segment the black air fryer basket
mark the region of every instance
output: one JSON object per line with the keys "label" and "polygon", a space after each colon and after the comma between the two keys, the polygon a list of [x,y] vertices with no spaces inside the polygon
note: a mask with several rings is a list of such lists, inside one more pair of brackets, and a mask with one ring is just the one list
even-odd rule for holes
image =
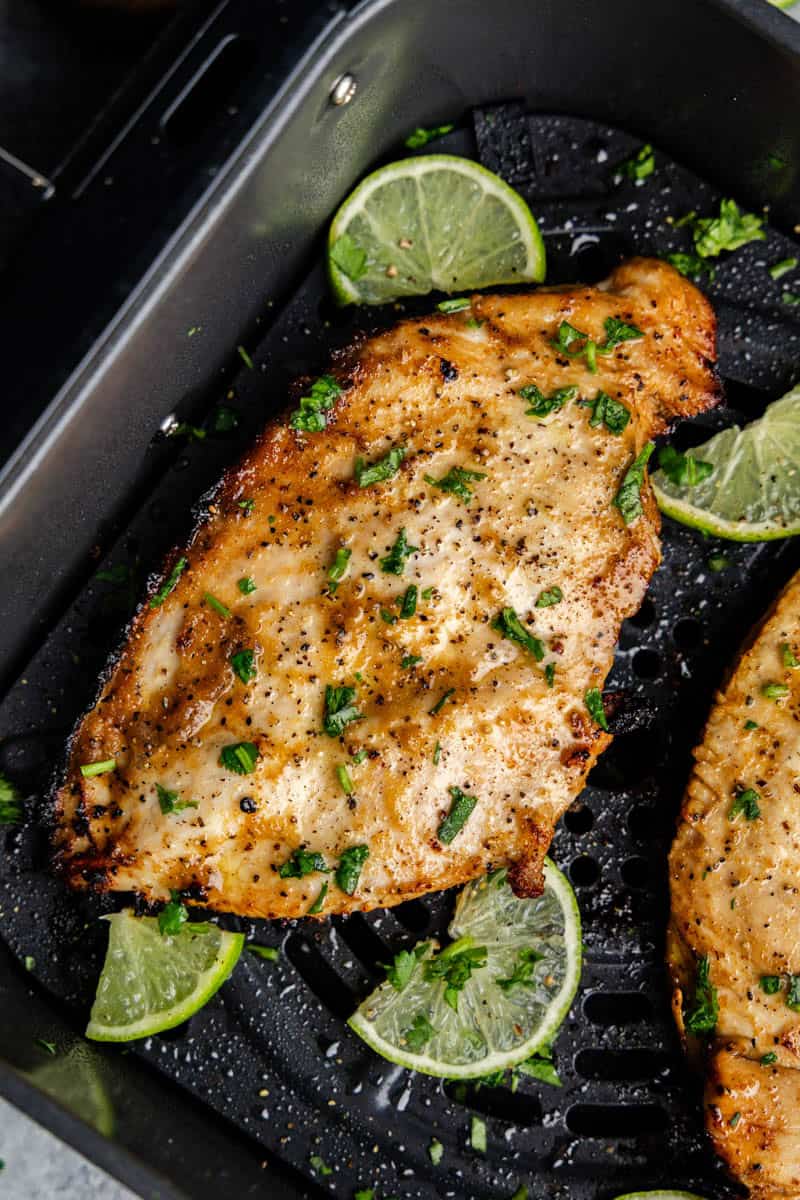
{"label": "black air fryer basket", "polygon": [[[0,1083],[4,1095],[146,1197],[353,1195],[357,1188],[374,1188],[375,1198],[509,1197],[524,1183],[532,1196],[600,1200],[642,1188],[685,1187],[717,1200],[737,1194],[704,1144],[698,1083],[685,1068],[671,1023],[662,951],[667,910],[666,855],[695,740],[726,663],[800,557],[794,544],[726,545],[665,522],[663,562],[640,613],[624,625],[609,687],[623,694],[614,743],[557,830],[551,854],[575,884],[585,931],[582,985],[554,1048],[562,1089],[524,1079],[518,1089],[453,1085],[396,1068],[373,1055],[346,1027],[345,1018],[382,976],[380,962],[447,923],[452,894],[319,924],[224,921],[282,949],[277,965],[246,957],[219,995],[185,1026],[125,1050],[101,1050],[80,1039],[102,958],[104,900],[70,896],[48,875],[46,840],[36,820],[71,726],[88,702],[147,576],[191,527],[193,506],[283,403],[292,377],[322,369],[332,349],[387,318],[376,312],[337,311],[328,298],[322,265],[325,225],[339,202],[368,168],[405,153],[402,140],[414,126],[455,121],[455,130],[431,148],[477,157],[524,194],[546,235],[549,282],[596,281],[627,255],[686,249],[686,234],[667,218],[714,209],[724,194],[768,215],[768,236],[721,261],[709,291],[717,312],[726,406],[676,431],[677,445],[694,445],[725,423],[750,420],[800,376],[800,310],[784,304],[766,266],[796,253],[800,198],[800,28],[758,0],[493,0],[373,0],[308,18],[309,40],[269,27],[271,71],[254,71],[260,54],[242,57],[240,94],[253,113],[251,128],[234,148],[210,136],[187,188],[136,253],[151,265],[78,363],[90,321],[74,333],[72,370],[0,478],[0,524],[7,583],[0,596],[2,668],[9,687],[0,706],[0,767],[29,795],[26,824],[3,835],[0,880]],[[131,205],[159,187],[171,149],[154,135],[180,108],[193,77],[179,71],[154,90],[104,164]],[[53,277],[103,252],[102,204],[89,187],[48,247]],[[238,35],[260,50],[260,4],[230,0],[197,36],[204,63]],[[100,1134],[69,1111],[69,1096],[47,1076],[38,1038],[56,1044]],[[614,169],[646,140],[656,146],[656,172],[639,187]],[[30,285],[13,326],[18,350],[34,343]],[[120,301],[98,267],[97,311],[111,311]],[[199,443],[165,435],[178,420],[206,427]],[[471,1116],[487,1122],[487,1153],[470,1146]],[[218,427],[220,405],[237,416],[235,429]],[[445,1147],[438,1167],[427,1155],[433,1137]],[[43,310],[54,321],[63,278]]]}

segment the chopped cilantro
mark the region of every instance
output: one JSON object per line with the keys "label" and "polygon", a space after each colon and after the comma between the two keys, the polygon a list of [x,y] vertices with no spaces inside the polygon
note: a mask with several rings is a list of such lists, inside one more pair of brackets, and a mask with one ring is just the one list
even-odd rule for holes
{"label": "chopped cilantro", "polygon": [[688,214],[688,219],[684,218],[682,222],[689,226],[693,239],[696,253],[702,258],[716,257],[724,251],[731,251],[755,240],[763,240],[765,236],[762,226],[763,219],[752,214],[742,212],[733,199],[723,199],[720,203],[719,216],[699,219],[695,214]]}
{"label": "chopped cilantro", "polygon": [[427,587],[420,593],[423,600],[427,601],[431,599],[433,595],[434,591],[434,587]]}
{"label": "chopped cilantro", "polygon": [[759,728],[758,723],[750,719],[748,719],[744,724],[744,730],[749,732]]}
{"label": "chopped cilantro", "polygon": [[696,1035],[709,1034],[713,1032],[717,1023],[719,1009],[716,987],[711,983],[708,955],[702,955],[697,962],[693,999],[690,1007],[685,1010],[684,1017],[686,1032]]}
{"label": "chopped cilantro", "polygon": [[525,415],[529,415],[541,419],[553,412],[558,411],[567,403],[572,401],[577,397],[579,390],[577,386],[573,385],[557,388],[547,396],[534,384],[528,384],[519,389],[518,394],[521,398],[530,403],[530,407],[526,409]]}
{"label": "chopped cilantro", "polygon": [[789,974],[788,979],[788,987],[786,997],[786,1005],[793,1011],[800,1012],[800,975]]}
{"label": "chopped cilantro", "polygon": [[708,560],[708,565],[710,569],[716,573],[718,573],[730,566],[730,560],[723,554],[716,554],[710,556]]}
{"label": "chopped cilantro", "polygon": [[425,146],[431,141],[445,135],[454,129],[454,124],[450,123],[446,123],[441,125],[429,128],[421,127],[416,127],[410,135],[405,140],[404,145],[409,149],[419,149]]}
{"label": "chopped cilantro", "polygon": [[360,765],[367,757],[367,750],[362,748],[352,755],[352,762],[356,765]]}
{"label": "chopped cilantro", "polygon": [[666,261],[687,278],[698,278],[703,272],[707,273],[709,282],[712,282],[715,276],[715,268],[706,260],[694,253],[684,252],[674,252],[664,256]]}
{"label": "chopped cilantro", "polygon": [[297,408],[290,415],[290,426],[297,431],[313,433],[322,432],[327,426],[327,413],[333,408],[335,400],[341,395],[342,389],[336,379],[331,375],[326,374],[315,380],[310,387],[308,394],[300,397]]}
{"label": "chopped cilantro", "polygon": [[503,978],[499,977],[495,979],[496,984],[504,991],[509,991],[516,986],[532,986],[534,982],[532,978],[536,963],[542,959],[542,954],[531,947],[524,947],[519,950],[510,976]]}
{"label": "chopped cilantro", "polygon": [[0,773],[0,825],[11,825],[20,823],[23,815],[22,800],[17,788],[7,777]]}
{"label": "chopped cilantro", "polygon": [[786,291],[782,293],[781,299],[782,303],[793,306],[800,305],[800,294],[799,294]]}
{"label": "chopped cilantro", "polygon": [[596,725],[608,732],[608,723],[604,707],[601,690],[597,688],[592,688],[586,691],[584,698],[585,705]]}
{"label": "chopped cilantro", "polygon": [[545,679],[548,687],[552,688],[554,684],[554,680],[556,671],[556,667],[555,663],[551,662],[545,666]]}
{"label": "chopped cilantro", "polygon": [[432,758],[434,765],[438,765],[440,761],[442,748],[438,740],[435,744],[434,750]]}
{"label": "chopped cilantro", "polygon": [[207,592],[204,595],[204,599],[209,606],[224,618],[230,618],[232,614],[230,610],[224,604],[211,594]]}
{"label": "chopped cilantro", "polygon": [[419,552],[419,548],[408,543],[405,528],[402,527],[388,555],[383,557],[378,561],[382,572],[399,576],[403,575],[407,559]]}
{"label": "chopped cilantro", "polygon": [[472,1149],[480,1153],[486,1153],[487,1149],[487,1130],[486,1125],[482,1118],[472,1115],[470,1129],[470,1141]]}
{"label": "chopped cilantro", "polygon": [[582,406],[592,408],[589,425],[594,428],[604,425],[607,430],[616,435],[621,434],[629,423],[630,417],[630,412],[624,404],[600,390],[594,399],[580,402]]}
{"label": "chopped cilantro", "polygon": [[459,297],[444,300],[438,303],[436,307],[438,311],[447,314],[459,312],[471,306],[471,300],[467,297]]}
{"label": "chopped cilantro", "polygon": [[243,362],[248,369],[253,370],[254,368],[254,364],[250,355],[242,345],[237,345],[237,351]]}
{"label": "chopped cilantro", "polygon": [[446,474],[438,480],[427,474],[424,477],[426,483],[447,493],[454,495],[467,506],[475,494],[469,484],[473,481],[480,481],[487,477],[484,473],[474,471],[470,469],[455,466],[450,468]]}
{"label": "chopped cilantro", "polygon": [[647,463],[655,447],[654,442],[648,442],[627,469],[613,502],[614,506],[618,508],[626,525],[631,525],[641,516],[642,512],[641,490],[644,484],[645,471]]}
{"label": "chopped cilantro", "polygon": [[535,608],[544,608],[553,606],[559,603],[563,600],[563,594],[560,588],[556,585],[549,589],[543,590],[539,595],[535,603]]}
{"label": "chopped cilantro", "polygon": [[206,431],[202,428],[187,422],[179,422],[167,430],[167,436],[171,438],[175,438],[183,436],[187,437],[190,441],[203,441],[206,436]]}
{"label": "chopped cilantro", "polygon": [[786,274],[797,268],[799,259],[796,257],[787,257],[775,263],[768,268],[769,273],[772,279],[776,281]]}
{"label": "chopped cilantro", "polygon": [[635,181],[641,181],[650,176],[655,168],[655,158],[652,145],[645,143],[636,153],[620,164],[620,172]]}
{"label": "chopped cilantro", "polygon": [[672,446],[664,446],[659,453],[659,467],[670,480],[675,484],[682,487],[689,486],[695,486],[710,476],[714,470],[713,464],[697,459],[690,454],[683,454],[679,452]]}
{"label": "chopped cilantro", "polygon": [[[559,323],[557,338],[551,340],[551,344],[559,353],[571,358],[585,357],[588,368],[592,373],[596,372],[596,358],[597,346],[595,341],[586,333],[578,329],[565,320]],[[581,343],[575,349],[575,343]]]}
{"label": "chopped cilantro", "polygon": [[328,590],[330,595],[334,595],[338,587],[339,582],[344,578],[348,571],[352,552],[350,548],[339,546],[336,551],[333,564],[329,567],[328,572],[329,587]]}
{"label": "chopped cilantro", "polygon": [[396,624],[398,619],[396,615],[386,609],[382,608],[380,611],[381,618],[386,624],[391,626]]}
{"label": "chopped cilantro", "polygon": [[760,798],[759,793],[751,788],[739,791],[736,795],[728,812],[729,819],[735,819],[740,813],[744,815],[747,821],[757,820],[761,815],[760,807],[758,802]]}
{"label": "chopped cilantro", "polygon": [[397,472],[406,455],[406,448],[403,444],[392,448],[386,455],[370,464],[365,463],[363,459],[357,457],[354,468],[354,472],[358,486],[362,488],[391,479]]}
{"label": "chopped cilantro", "polygon": [[341,890],[350,896],[354,895],[357,886],[363,865],[369,856],[369,848],[365,845],[357,845],[348,848],[342,852],[335,874],[336,883]]}
{"label": "chopped cilantro", "polygon": [[341,736],[346,726],[353,722],[362,719],[363,715],[354,703],[356,692],[354,688],[342,685],[338,686],[327,685],[325,691],[323,729],[331,737],[337,737]]}
{"label": "chopped cilantro", "polygon": [[315,872],[327,872],[329,871],[322,853],[307,850],[303,847],[298,847],[280,867],[278,873],[280,878],[303,878]]}
{"label": "chopped cilantro", "polygon": [[188,919],[188,911],[185,905],[180,901],[180,892],[170,889],[171,898],[158,915],[158,925],[161,936],[177,936],[180,932],[183,925]]}
{"label": "chopped cilantro", "polygon": [[307,911],[307,915],[314,915],[319,914],[322,910],[323,906],[329,887],[329,883],[325,879],[314,901]]}
{"label": "chopped cilantro", "polygon": [[418,590],[417,586],[412,584],[408,586],[402,597],[400,604],[400,617],[403,619],[409,619],[415,615],[417,606]]}
{"label": "chopped cilantro", "polygon": [[228,745],[222,748],[218,761],[220,765],[237,774],[242,775],[253,773],[257,761],[260,756],[257,746],[251,742],[242,742]]}
{"label": "chopped cilantro", "polygon": [[448,790],[451,796],[451,806],[447,815],[440,824],[437,831],[437,837],[440,843],[450,844],[461,831],[472,813],[477,803],[477,797],[465,794],[458,786],[450,786]]}
{"label": "chopped cilantro", "polygon": [[780,647],[783,665],[788,669],[796,669],[800,667],[800,663],[794,653],[789,643],[782,643]]}
{"label": "chopped cilantro", "polygon": [[423,661],[422,656],[416,655],[405,655],[401,661],[401,669],[412,669],[417,665]]}
{"label": "chopped cilantro", "polygon": [[163,815],[180,812],[188,808],[198,808],[198,803],[194,801],[187,801],[181,800],[178,792],[163,787],[159,782],[155,784],[159,805]]}
{"label": "chopped cilantro", "polygon": [[181,557],[175,564],[167,578],[160,588],[151,598],[149,604],[150,608],[155,608],[160,606],[167,598],[175,588],[181,575],[188,565],[188,561],[185,557]]}
{"label": "chopped cilantro", "polygon": [[318,1154],[311,1154],[309,1157],[309,1162],[312,1168],[315,1173],[325,1177],[332,1174],[332,1168],[328,1166]]}
{"label": "chopped cilantro", "polygon": [[278,961],[280,956],[280,952],[277,948],[250,943],[245,947],[249,952],[262,959],[267,961],[274,962]]}
{"label": "chopped cilantro", "polygon": [[95,576],[96,581],[106,582],[118,585],[124,584],[130,580],[132,576],[131,568],[126,564],[117,564],[109,568],[98,571]]}
{"label": "chopped cilantro", "polygon": [[525,627],[514,609],[506,606],[491,623],[491,628],[501,633],[502,637],[519,645],[534,657],[537,661],[541,661],[545,654],[543,643]]}
{"label": "chopped cilantro", "polygon": [[55,1044],[42,1038],[38,1037],[34,1039],[35,1044],[51,1056],[57,1056],[57,1049]]}
{"label": "chopped cilantro", "polygon": [[375,1193],[373,1188],[365,1188],[363,1189],[357,1189],[353,1194],[353,1200],[375,1200]]}
{"label": "chopped cilantro", "polygon": [[367,260],[367,255],[364,249],[359,246],[349,234],[344,233],[334,242],[329,251],[329,257],[336,267],[353,282],[357,281],[365,275],[368,269]]}
{"label": "chopped cilantro", "polygon": [[81,775],[85,778],[91,778],[116,770],[116,760],[112,758],[105,760],[81,765],[80,768]]}
{"label": "chopped cilantro", "polygon": [[397,992],[402,992],[409,982],[417,964],[428,948],[428,943],[423,943],[414,947],[411,951],[403,950],[395,955],[391,964],[382,964],[386,972],[388,981]]}
{"label": "chopped cilantro", "polygon": [[447,689],[440,698],[429,711],[429,715],[437,715],[442,709],[447,702],[455,693],[456,688]]}
{"label": "chopped cilantro", "polygon": [[248,595],[255,591],[257,586],[252,578],[252,577],[241,577],[236,584],[240,592],[244,595]]}
{"label": "chopped cilantro", "polygon": [[428,1149],[428,1153],[430,1160],[434,1166],[438,1166],[441,1162],[443,1156],[444,1150],[443,1144],[437,1139],[435,1138],[431,1140]]}
{"label": "chopped cilantro", "polygon": [[225,405],[220,405],[215,409],[212,420],[212,431],[217,434],[227,434],[234,431],[239,426],[239,417],[236,411],[230,407]]}
{"label": "chopped cilantro", "polygon": [[768,1052],[761,1056],[760,1063],[763,1066],[768,1066],[774,1064],[777,1060],[777,1053],[773,1051],[774,1052]]}
{"label": "chopped cilantro", "polygon": [[564,1086],[551,1059],[538,1055],[534,1055],[518,1065],[517,1070],[521,1073],[553,1086],[558,1087]]}
{"label": "chopped cilantro", "polygon": [[761,694],[767,698],[776,701],[780,700],[789,695],[790,689],[787,684],[775,682],[768,682],[760,688]]}
{"label": "chopped cilantro", "polygon": [[768,995],[773,995],[780,991],[781,985],[781,981],[780,976],[774,975],[762,975],[760,978],[760,986],[763,992]]}
{"label": "chopped cilantro", "polygon": [[425,1014],[419,1012],[414,1018],[411,1025],[403,1034],[403,1039],[410,1050],[416,1052],[422,1049],[436,1032]]}
{"label": "chopped cilantro", "polygon": [[348,796],[352,795],[354,791],[354,786],[346,764],[338,764],[336,767],[337,778],[344,793]]}
{"label": "chopped cilantro", "polygon": [[459,994],[475,970],[485,967],[487,960],[487,946],[474,946],[472,937],[464,936],[452,943],[433,958],[427,960],[423,967],[423,978],[429,983],[440,979],[444,984],[444,1000],[452,1010],[457,1012]]}
{"label": "chopped cilantro", "polygon": [[605,343],[597,345],[597,353],[604,355],[610,354],[614,348],[627,341],[640,339],[645,336],[644,332],[633,325],[625,322],[617,317],[607,317],[604,321]]}
{"label": "chopped cilantro", "polygon": [[511,1200],[529,1200],[529,1192],[527,1186],[523,1184],[521,1184],[512,1195]]}
{"label": "chopped cilantro", "polygon": [[230,664],[235,673],[244,684],[248,684],[256,678],[257,672],[255,664],[255,652],[251,649],[245,649],[231,655],[229,659]]}
{"label": "chopped cilantro", "polygon": [[253,511],[255,507],[255,500],[251,498],[246,498],[237,502],[237,506],[243,511],[246,516],[249,516]]}

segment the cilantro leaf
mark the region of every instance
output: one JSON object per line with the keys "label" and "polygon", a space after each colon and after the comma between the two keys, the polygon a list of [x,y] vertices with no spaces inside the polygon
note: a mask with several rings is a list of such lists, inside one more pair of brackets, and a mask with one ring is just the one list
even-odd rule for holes
{"label": "cilantro leaf", "polygon": [[518,395],[524,400],[530,402],[530,407],[526,409],[525,414],[541,419],[555,411],[559,411],[563,406],[577,397],[579,390],[576,384],[555,389],[547,397],[534,383],[524,386],[518,390]]}
{"label": "cilantro leaf", "polygon": [[341,546],[337,548],[333,563],[328,570],[328,574],[329,586],[328,590],[330,595],[334,595],[338,587],[339,582],[344,578],[348,571],[352,552],[350,548]]}
{"label": "cilantro leaf", "polygon": [[395,955],[391,964],[382,964],[387,974],[387,979],[396,991],[402,992],[409,982],[418,963],[425,953],[428,947],[428,943],[423,943],[414,947],[411,951],[403,950]]}
{"label": "cilantro leaf", "polygon": [[238,580],[237,585],[240,592],[244,595],[250,594],[256,590],[256,585],[252,577],[244,577]]}
{"label": "cilantro leaf", "polygon": [[610,354],[616,346],[630,340],[638,340],[644,337],[644,332],[617,317],[608,317],[604,320],[605,342],[597,345],[597,353],[604,355]]}
{"label": "cilantro leaf", "polygon": [[650,176],[655,168],[655,158],[652,145],[645,143],[636,153],[620,164],[620,172],[635,181],[641,181]]}
{"label": "cilantro leaf", "polygon": [[524,947],[519,950],[510,976],[503,978],[495,978],[496,985],[504,991],[509,991],[516,986],[533,986],[533,974],[536,963],[542,959],[543,955],[531,947]]}
{"label": "cilantro leaf", "polygon": [[417,585],[411,584],[406,589],[400,601],[400,619],[410,619],[416,614],[418,591]]}
{"label": "cilantro leaf", "polygon": [[428,982],[440,980],[445,984],[444,1001],[457,1013],[458,996],[474,971],[486,966],[488,952],[486,946],[474,946],[472,937],[467,936],[459,939],[447,947],[434,957],[426,961],[423,968],[423,978]]}
{"label": "cilantro leaf", "polygon": [[342,852],[335,874],[335,879],[338,886],[345,894],[352,896],[356,890],[363,865],[369,856],[369,848],[365,845],[357,845],[348,848]]}
{"label": "cilantro leaf", "polygon": [[255,655],[253,649],[246,649],[230,655],[229,662],[235,673],[244,684],[248,684],[256,678],[257,672],[255,665]]}
{"label": "cilantro leaf", "polygon": [[695,486],[710,476],[713,472],[714,468],[713,464],[697,459],[690,454],[683,454],[679,452],[672,446],[664,446],[659,453],[659,467],[672,482],[679,486]]}
{"label": "cilantro leaf", "polygon": [[446,690],[440,698],[429,711],[429,715],[437,715],[442,709],[447,702],[455,693],[456,688],[451,688]]}
{"label": "cilantro leaf", "polygon": [[740,813],[744,815],[747,821],[753,821],[762,816],[758,802],[760,798],[759,793],[751,788],[739,791],[736,795],[730,808],[728,815],[731,820],[735,819]]}
{"label": "cilantro leaf", "polygon": [[470,307],[471,301],[469,297],[459,297],[444,300],[437,304],[437,311],[447,314],[456,313]]}
{"label": "cilantro leaf", "polygon": [[780,991],[781,985],[781,981],[780,976],[774,975],[762,975],[760,978],[760,985],[765,994],[772,995]]}
{"label": "cilantro leaf", "polygon": [[648,442],[627,469],[613,502],[614,506],[618,508],[626,525],[632,525],[642,514],[641,490],[644,484],[645,471],[647,463],[655,448],[654,442]]}
{"label": "cilantro leaf", "polygon": [[800,1012],[800,975],[794,975],[790,974],[788,977],[788,988],[786,998],[786,1006],[796,1012]]}
{"label": "cilantro leaf", "polygon": [[413,555],[419,552],[419,547],[410,545],[407,539],[405,527],[401,529],[388,555],[380,558],[379,563],[382,572],[399,576],[403,575],[407,560]]}
{"label": "cilantro leaf", "polygon": [[406,455],[406,448],[403,444],[391,449],[386,455],[370,464],[368,464],[360,457],[356,459],[354,471],[358,486],[362,488],[391,479],[397,472]]}
{"label": "cilantro leaf", "polygon": [[230,744],[222,748],[219,758],[219,765],[240,775],[253,773],[257,761],[260,756],[257,746],[251,742],[242,742],[240,743]]}
{"label": "cilantro leaf", "polygon": [[504,607],[491,623],[491,627],[501,633],[502,637],[519,645],[534,657],[538,661],[542,660],[545,652],[543,644],[540,639],[531,634],[522,622],[514,609],[510,607]]}
{"label": "cilantro leaf", "polygon": [[263,946],[258,944],[250,943],[246,945],[247,951],[264,960],[272,962],[278,961],[280,956],[280,952],[276,947]]}
{"label": "cilantro leaf", "polygon": [[787,669],[796,669],[800,667],[800,663],[794,653],[790,644],[787,642],[781,644],[780,648],[783,665]]}
{"label": "cilantro leaf", "polygon": [[301,432],[322,432],[327,426],[327,413],[333,408],[335,401],[342,393],[342,389],[338,382],[332,375],[325,374],[314,381],[307,395],[300,397],[297,408],[290,414],[290,427]]}
{"label": "cilantro leaf", "polygon": [[185,557],[181,557],[175,564],[172,570],[163,584],[151,598],[149,604],[150,608],[155,608],[160,606],[167,598],[176,587],[181,575],[188,565],[188,561]]}
{"label": "cilantro leaf", "polygon": [[776,701],[783,699],[789,695],[790,689],[787,684],[775,682],[769,682],[761,686],[760,690],[762,695],[769,699]]}
{"label": "cilantro leaf", "polygon": [[361,719],[363,715],[354,703],[356,692],[355,688],[342,685],[338,686],[327,685],[325,691],[323,729],[328,736],[335,738],[341,736],[346,726],[351,723]]}
{"label": "cilantro leaf", "polygon": [[600,390],[594,400],[579,401],[582,406],[591,408],[590,427],[598,427],[602,425],[612,433],[618,435],[622,433],[630,421],[630,412],[624,404]]}
{"label": "cilantro leaf", "polygon": [[83,778],[92,778],[116,770],[116,760],[112,758],[106,760],[80,765],[80,771]]}
{"label": "cilantro leaf", "polygon": [[158,915],[158,925],[161,936],[177,936],[180,932],[183,925],[188,919],[188,911],[185,905],[180,901],[180,892],[170,889],[171,900],[167,903]]}
{"label": "cilantro leaf", "polygon": [[457,466],[453,466],[443,477],[438,480],[427,474],[423,477],[428,484],[450,494],[454,495],[467,506],[473,497],[473,489],[468,486],[470,482],[482,480],[486,477],[485,473],[475,471]]}
{"label": "cilantro leaf", "polygon": [[448,790],[451,796],[452,803],[447,815],[440,824],[437,831],[437,837],[440,843],[450,844],[461,831],[472,813],[477,803],[477,797],[465,794],[458,786],[450,786]]}
{"label": "cilantro leaf", "polygon": [[454,124],[450,123],[440,125],[428,128],[422,127],[416,127],[413,131],[405,140],[404,145],[409,149],[418,149],[426,146],[429,142],[447,134],[454,129]]}
{"label": "cilantro leaf", "polygon": [[777,281],[784,275],[797,268],[799,259],[796,257],[789,257],[778,261],[769,267],[768,271],[772,279]]}
{"label": "cilantro leaf", "polygon": [[594,374],[597,368],[596,363],[597,344],[588,334],[578,329],[566,321],[562,321],[559,325],[556,338],[551,340],[550,344],[560,353],[571,358],[585,357],[588,369]]}
{"label": "cilantro leaf", "polygon": [[704,955],[699,958],[697,965],[694,988],[694,995],[690,1006],[684,1013],[685,1028],[689,1033],[697,1035],[711,1034],[716,1027],[719,1009],[717,991],[711,982],[708,956]]}
{"label": "cilantro leaf", "polygon": [[314,915],[318,914],[322,911],[323,905],[329,889],[329,882],[324,880],[316,898],[307,911],[307,915]]}
{"label": "cilantro leaf", "polygon": [[23,815],[22,799],[17,788],[7,777],[0,773],[0,825],[13,825],[21,822]]}
{"label": "cilantro leaf", "polygon": [[182,801],[178,792],[165,788],[159,783],[155,784],[159,805],[163,815],[180,812],[188,808],[198,808],[198,803],[194,801]]}
{"label": "cilantro leaf", "polygon": [[329,872],[330,868],[326,864],[325,860],[321,853],[307,850],[299,846],[280,867],[278,873],[280,878],[303,878],[315,872]]}
{"label": "cilantro leaf", "polygon": [[683,275],[689,278],[698,278],[701,274],[707,273],[709,283],[714,280],[716,272],[712,265],[697,254],[688,252],[673,252],[664,256],[665,260]]}
{"label": "cilantro leaf", "polygon": [[587,708],[596,725],[608,732],[608,723],[603,703],[601,691],[597,688],[590,688],[585,694],[584,700]]}
{"label": "cilantro leaf", "polygon": [[436,1031],[426,1016],[422,1013],[418,1013],[414,1018],[410,1027],[404,1032],[403,1037],[408,1048],[413,1052],[421,1050],[427,1043]]}
{"label": "cilantro leaf", "polygon": [[366,251],[357,244],[349,234],[344,233],[334,242],[329,251],[329,257],[336,267],[354,283],[365,275],[368,269]]}

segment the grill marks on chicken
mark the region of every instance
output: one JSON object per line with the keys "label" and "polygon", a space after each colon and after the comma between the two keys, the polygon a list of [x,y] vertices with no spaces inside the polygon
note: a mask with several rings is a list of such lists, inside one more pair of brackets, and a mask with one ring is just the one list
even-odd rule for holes
{"label": "grill marks on chicken", "polygon": [[[478,296],[461,312],[408,321],[351,349],[299,409],[303,433],[285,419],[269,425],[251,454],[227,475],[183,556],[187,564],[162,602],[143,606],[101,695],[74,735],[66,778],[58,794],[57,861],[72,886],[133,890],[158,901],[173,889],[222,910],[268,918],[385,906],[469,880],[493,865],[507,864],[519,894],[535,894],[555,822],[577,794],[609,736],[592,716],[585,694],[604,685],[621,621],[637,609],[659,557],[657,511],[643,470],[626,492],[641,508],[625,517],[614,501],[632,463],[654,434],[716,402],[713,314],[698,291],[664,263],[641,259],[623,265],[599,288],[544,289],[527,295]],[[114,759],[114,769],[85,778],[80,766]],[[194,806],[165,812],[161,789]]]}
{"label": "grill marks on chicken", "polygon": [[[670,859],[672,910],[668,947],[677,1023],[706,1070],[706,1124],[717,1151],[755,1197],[786,1200],[800,1196],[800,807],[800,580],[797,574],[784,591],[718,697],[696,757]],[[709,975],[712,1011],[705,1021],[697,1019],[696,980],[698,966]]]}

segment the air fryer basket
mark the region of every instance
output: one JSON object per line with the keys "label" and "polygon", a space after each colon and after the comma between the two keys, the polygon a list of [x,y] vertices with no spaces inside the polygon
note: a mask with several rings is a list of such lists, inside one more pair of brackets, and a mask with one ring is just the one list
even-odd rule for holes
{"label": "air fryer basket", "polygon": [[[783,107],[800,98],[800,53],[778,45],[784,26],[772,12],[748,26],[749,4],[695,4],[681,29],[675,4],[649,4],[647,39],[640,5],[604,5],[602,20],[579,4],[542,5],[534,30],[526,4],[496,3],[491,29],[481,24],[482,6],[455,0],[432,7],[409,1],[358,7],[284,96],[285,109],[254,135],[130,304],[112,334],[59,398],[39,432],[35,470],[18,459],[6,483],[18,493],[5,515],[23,596],[35,617],[51,613],[46,637],[11,600],[9,625],[36,649],[0,708],[0,766],[29,792],[32,818],[72,722],[87,703],[145,577],[189,527],[192,507],[282,401],[291,376],[322,367],[331,348],[385,318],[377,313],[336,312],[326,295],[316,232],[337,200],[370,164],[398,151],[402,134],[416,123],[462,113],[458,128],[435,148],[478,157],[526,194],[546,236],[550,280],[597,279],[626,255],[684,248],[686,236],[665,220],[693,208],[710,213],[722,193],[662,152],[696,165],[744,200],[772,199],[779,222],[797,205],[800,145]],[[581,904],[586,952],[581,989],[554,1048],[563,1090],[524,1080],[517,1090],[451,1086],[378,1060],[349,1032],[343,1020],[378,979],[390,953],[446,925],[452,894],[322,924],[228,921],[282,950],[277,966],[246,956],[223,991],[185,1027],[118,1054],[92,1062],[122,1115],[135,1095],[131,1120],[118,1123],[120,1139],[194,1196],[258,1187],[252,1164],[261,1156],[291,1164],[299,1174],[270,1171],[271,1195],[300,1195],[300,1174],[339,1197],[373,1186],[377,1197],[502,1196],[526,1182],[533,1195],[599,1199],[639,1187],[684,1186],[716,1199],[734,1194],[703,1143],[697,1086],[684,1068],[671,1026],[662,957],[666,904],[666,852],[693,742],[732,650],[799,560],[794,544],[723,545],[667,523],[663,563],[640,614],[624,626],[610,687],[624,694],[615,742],[555,835],[552,855],[571,875]],[[47,874],[43,840],[33,820],[7,836],[0,867],[0,935],[18,962],[0,1000],[9,1013],[31,986],[34,1033],[81,1027],[102,959],[104,901],[67,896]],[[750,419],[798,377],[800,322],[765,269],[797,248],[772,229],[766,241],[749,245],[721,264],[710,290],[720,322],[720,360],[728,407],[677,431],[679,445],[696,443],[725,422]],[[761,113],[744,112],[734,159],[728,132],[699,147],[698,139],[730,110],[731,86],[704,58],[703,96],[688,28],[697,39],[713,35],[733,66],[770,69]],[[641,187],[614,170],[642,138],[581,117],[540,115],[544,106],[605,114],[658,141],[657,172]],[[238,428],[193,444],[157,433],[170,412],[212,429],[220,403],[238,413]],[[359,80],[355,101],[341,112],[327,105],[328,86],[345,67]],[[21,1069],[37,1068],[33,1043],[3,1036],[2,1049]],[[176,1142],[175,1161],[152,1145],[148,1105]],[[105,1163],[147,1194],[174,1194],[133,1174],[129,1159]],[[470,1149],[468,1131],[473,1112],[487,1120],[488,1154]],[[223,351],[244,343],[257,367],[236,374]],[[100,564],[130,568],[130,586],[95,580]],[[671,134],[662,119],[669,70],[674,72]],[[443,1162],[434,1169],[426,1150],[433,1136],[444,1144]],[[626,47],[611,41],[605,23],[630,33]],[[178,1112],[195,1136],[193,1165]],[[98,544],[90,566],[82,555],[86,543]],[[56,501],[50,529],[41,506]],[[513,93],[521,103],[490,104]]]}

